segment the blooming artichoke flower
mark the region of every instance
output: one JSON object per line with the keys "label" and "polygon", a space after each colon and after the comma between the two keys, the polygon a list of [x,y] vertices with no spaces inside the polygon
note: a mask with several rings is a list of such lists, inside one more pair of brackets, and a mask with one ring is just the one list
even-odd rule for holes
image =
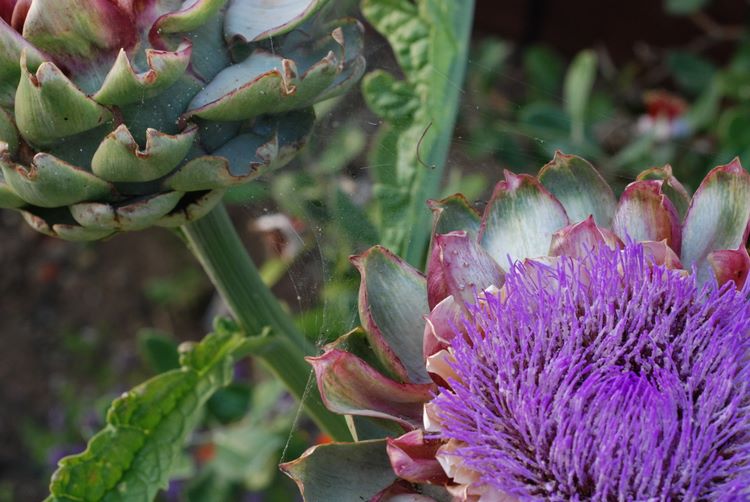
{"label": "blooming artichoke flower", "polygon": [[[455,500],[505,501],[524,500],[735,500],[750,496],[750,395],[747,385],[750,368],[750,283],[745,287],[750,261],[746,247],[750,220],[750,177],[737,160],[711,170],[691,199],[667,166],[645,171],[616,198],[608,185],[585,159],[560,153],[535,176],[506,173],[480,216],[461,195],[430,203],[435,219],[426,277],[380,246],[352,259],[361,273],[360,314],[363,327],[326,346],[322,355],[311,359],[323,400],[332,411],[397,424],[402,434],[372,441],[366,420],[352,421],[362,440],[346,449],[350,478],[363,465],[378,482],[356,484],[359,496],[371,500],[444,500],[449,492]],[[312,448],[299,459],[281,466],[298,482],[308,501],[323,500],[317,494],[331,494],[331,482],[311,466],[325,460],[328,445]]]}
{"label": "blooming artichoke flower", "polygon": [[361,25],[351,18],[328,24],[310,18],[324,0],[294,0],[282,3],[251,0],[0,0],[0,207],[19,210],[37,231],[71,240],[99,239],[120,231],[140,229],[151,225],[176,226],[199,217],[219,201],[226,188],[249,180],[288,161],[306,141],[314,118],[310,105],[343,92],[360,77],[364,69]]}
{"label": "blooming artichoke flower", "polygon": [[465,336],[456,336],[445,352],[439,374],[447,383],[427,406],[430,431],[446,442],[437,452],[437,459],[457,485],[451,489],[460,499],[501,500],[747,500],[750,496],[750,317],[749,287],[738,291],[732,285],[698,288],[695,276],[681,274],[647,258],[642,246],[628,243],[622,251],[603,246],[579,260],[563,257],[555,265],[517,264],[507,273],[501,295],[486,295],[481,304],[471,309],[471,320],[464,324]]}

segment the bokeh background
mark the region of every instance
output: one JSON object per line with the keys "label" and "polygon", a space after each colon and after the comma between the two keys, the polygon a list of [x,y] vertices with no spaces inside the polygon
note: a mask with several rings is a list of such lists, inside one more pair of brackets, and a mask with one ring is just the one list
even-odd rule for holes
{"label": "bokeh background", "polygon": [[[739,0],[636,0],[619,4],[589,0],[478,0],[467,79],[462,86],[460,113],[443,186],[445,195],[461,191],[481,205],[504,169],[534,173],[559,149],[587,157],[620,190],[644,168],[670,163],[689,189],[693,189],[708,169],[737,157],[750,165],[750,2]],[[15,212],[0,212],[0,502],[43,499],[48,480],[59,457],[79,451],[100,426],[111,399],[145,379],[176,364],[176,345],[184,340],[197,340],[210,329],[210,319],[225,312],[200,268],[175,235],[161,229],[119,235],[103,243],[81,244],[52,240],[28,229]],[[356,90],[339,100],[319,105],[317,133],[303,154],[280,172],[233,192],[227,200],[235,224],[266,278],[311,339],[320,344],[358,324],[355,294],[359,279],[346,257],[378,242],[377,231],[367,218],[371,190],[370,167],[380,147],[374,140],[379,124]],[[325,440],[298,412],[298,406],[259,368],[246,360],[236,366],[236,383],[212,398],[201,429],[190,441],[179,471],[162,500],[295,500],[294,485],[276,472],[278,460],[296,458],[307,446]],[[367,26],[368,67],[398,71],[387,43]],[[584,120],[573,120],[569,93],[584,92]],[[339,10],[357,15],[356,2],[342,0]],[[593,64],[592,82],[585,79]]]}

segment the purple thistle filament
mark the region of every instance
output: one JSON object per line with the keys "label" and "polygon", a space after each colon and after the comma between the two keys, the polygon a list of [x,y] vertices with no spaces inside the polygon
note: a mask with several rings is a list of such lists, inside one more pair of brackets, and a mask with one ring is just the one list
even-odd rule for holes
{"label": "purple thistle filament", "polygon": [[738,292],[731,283],[720,289],[714,284],[698,289],[693,276],[652,265],[639,246],[629,244],[623,252],[603,247],[577,263],[566,257],[556,266],[517,264],[505,278],[506,300],[490,296],[483,307],[472,307],[472,317],[465,322],[468,336],[457,336],[451,347],[455,357],[453,368],[458,377],[433,400],[442,427],[441,438],[460,441],[456,454],[465,466],[478,473],[481,483],[522,500],[599,500],[603,501],[698,500],[750,500],[750,287]]}

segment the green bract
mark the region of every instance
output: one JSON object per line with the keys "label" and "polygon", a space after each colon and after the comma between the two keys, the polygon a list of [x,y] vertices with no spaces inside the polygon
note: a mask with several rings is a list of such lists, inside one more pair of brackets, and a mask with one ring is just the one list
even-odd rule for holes
{"label": "green bract", "polygon": [[353,18],[327,24],[307,20],[326,0],[293,0],[280,4],[257,0],[0,0],[0,207],[19,210],[35,230],[70,240],[94,240],[120,231],[140,229],[152,225],[177,226],[202,216],[220,200],[225,188],[248,181],[287,162],[306,141],[315,117],[310,106],[344,91],[363,74],[362,26]]}

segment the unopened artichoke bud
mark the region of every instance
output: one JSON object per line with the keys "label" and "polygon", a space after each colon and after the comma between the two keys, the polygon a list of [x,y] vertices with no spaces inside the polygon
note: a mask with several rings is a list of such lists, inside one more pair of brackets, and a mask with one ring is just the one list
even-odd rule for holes
{"label": "unopened artichoke bud", "polygon": [[361,24],[350,18],[327,24],[311,19],[324,0],[296,0],[279,5],[257,0],[0,0],[0,208],[18,209],[30,225],[46,234],[72,240],[92,240],[153,225],[177,226],[201,217],[219,202],[226,188],[243,183],[288,162],[307,140],[314,121],[311,105],[342,93],[358,80],[364,70]]}

